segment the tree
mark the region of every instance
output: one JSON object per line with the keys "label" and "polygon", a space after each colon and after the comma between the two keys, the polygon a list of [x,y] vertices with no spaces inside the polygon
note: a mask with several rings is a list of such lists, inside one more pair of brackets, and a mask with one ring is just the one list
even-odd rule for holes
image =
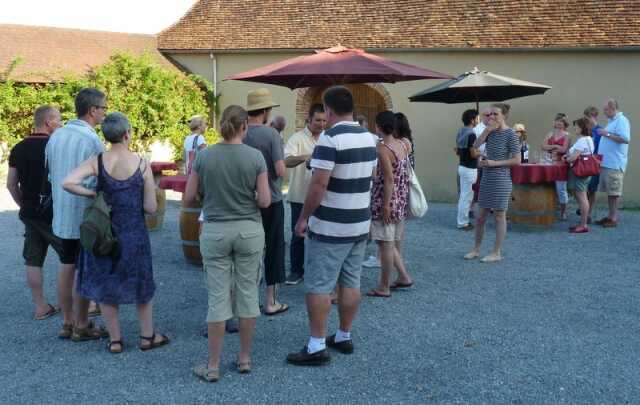
{"label": "tree", "polygon": [[[74,118],[74,97],[82,87],[93,86],[105,92],[109,111],[119,111],[127,115],[132,126],[132,148],[137,151],[146,151],[151,143],[156,140],[168,140],[174,147],[175,157],[180,158],[184,136],[189,133],[188,119],[196,114],[208,116],[208,111],[216,107],[212,85],[202,77],[184,74],[157,64],[149,55],[135,56],[125,53],[118,53],[113,55],[107,63],[94,69],[82,77],[68,76],[62,82],[37,85],[18,83],[11,80],[11,71],[20,60],[11,64],[4,75],[4,81],[0,83],[0,141],[6,141],[10,147],[32,131],[32,114],[36,107],[43,104],[52,104],[60,109],[64,119]],[[217,133],[211,129],[205,134],[208,143],[215,143],[218,139]]]}

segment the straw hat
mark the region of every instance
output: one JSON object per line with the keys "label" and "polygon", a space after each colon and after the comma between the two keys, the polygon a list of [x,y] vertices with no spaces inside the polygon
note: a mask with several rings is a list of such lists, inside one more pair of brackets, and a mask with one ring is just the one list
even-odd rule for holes
{"label": "straw hat", "polygon": [[250,91],[247,96],[247,111],[252,111],[276,107],[280,106],[274,102],[270,93],[266,88],[260,88],[255,90]]}

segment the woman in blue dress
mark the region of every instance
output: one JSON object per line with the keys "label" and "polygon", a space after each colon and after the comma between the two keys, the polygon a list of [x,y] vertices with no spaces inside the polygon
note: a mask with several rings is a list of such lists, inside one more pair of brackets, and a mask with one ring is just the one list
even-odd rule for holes
{"label": "woman in blue dress", "polygon": [[108,349],[111,353],[123,352],[123,344],[118,317],[118,307],[122,304],[137,304],[140,327],[140,350],[147,350],[162,346],[169,342],[169,338],[154,331],[152,316],[152,299],[155,291],[149,238],[144,219],[144,212],[154,213],[157,208],[155,185],[148,162],[129,151],[131,126],[125,115],[115,112],[106,117],[101,127],[105,137],[111,145],[110,151],[88,159],[64,180],[63,187],[71,193],[91,198],[96,196],[96,191],[83,187],[83,182],[87,177],[98,176],[98,190],[103,192],[107,203],[111,208],[111,221],[112,231],[119,244],[119,253],[116,257],[94,255],[83,249],[78,258],[76,288],[78,294],[100,304],[110,338]]}

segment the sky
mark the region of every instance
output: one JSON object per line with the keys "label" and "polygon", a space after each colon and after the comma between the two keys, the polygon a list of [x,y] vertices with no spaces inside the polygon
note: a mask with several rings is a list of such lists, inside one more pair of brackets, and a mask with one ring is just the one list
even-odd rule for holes
{"label": "sky", "polygon": [[12,24],[33,25],[133,33],[155,34],[176,22],[197,0],[107,0],[101,1],[79,0],[0,0],[0,24]]}

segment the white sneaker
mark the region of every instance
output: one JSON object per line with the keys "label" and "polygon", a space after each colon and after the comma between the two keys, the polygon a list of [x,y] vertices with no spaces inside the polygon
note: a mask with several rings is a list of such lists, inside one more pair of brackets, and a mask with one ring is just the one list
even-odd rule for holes
{"label": "white sneaker", "polygon": [[369,258],[365,261],[362,264],[363,267],[368,268],[372,268],[381,267],[381,266],[380,262],[376,256],[369,256]]}

